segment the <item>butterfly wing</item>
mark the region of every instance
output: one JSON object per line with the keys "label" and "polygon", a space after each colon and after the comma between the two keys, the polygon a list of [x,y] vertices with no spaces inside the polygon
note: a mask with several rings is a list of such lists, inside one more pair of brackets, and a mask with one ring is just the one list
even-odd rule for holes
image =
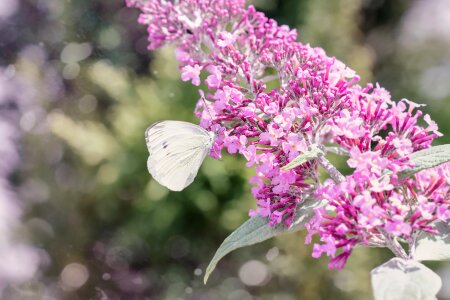
{"label": "butterfly wing", "polygon": [[192,183],[205,157],[208,153],[212,145],[213,137],[209,132],[197,125],[186,122],[178,121],[162,121],[154,124],[147,129],[146,134],[146,141],[149,152],[149,157],[147,163],[148,169],[153,178],[161,184],[174,191],[180,191]]}

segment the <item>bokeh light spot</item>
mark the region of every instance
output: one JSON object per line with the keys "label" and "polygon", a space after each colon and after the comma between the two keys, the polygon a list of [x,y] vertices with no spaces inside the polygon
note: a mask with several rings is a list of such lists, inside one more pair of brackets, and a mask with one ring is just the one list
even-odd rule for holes
{"label": "bokeh light spot", "polygon": [[68,43],[64,48],[61,53],[61,61],[67,64],[76,63],[85,59],[91,55],[92,49],[91,45],[88,43]]}
{"label": "bokeh light spot", "polygon": [[5,19],[10,17],[16,13],[19,7],[19,5],[18,0],[1,0],[0,3],[0,20],[1,18],[5,18]]}
{"label": "bokeh light spot", "polygon": [[75,63],[70,63],[65,66],[62,73],[64,79],[69,80],[75,79],[78,75],[80,71],[80,67],[79,64]]}
{"label": "bokeh light spot", "polygon": [[270,249],[269,249],[267,253],[266,254],[266,259],[269,261],[273,261],[277,256],[278,258],[280,251],[279,253],[279,249],[278,247],[274,247]]}
{"label": "bokeh light spot", "polygon": [[250,260],[242,265],[239,271],[239,278],[245,285],[252,286],[260,286],[265,284],[270,277],[270,273],[268,267],[263,263],[259,261],[255,260]]}
{"label": "bokeh light spot", "polygon": [[201,268],[196,268],[194,271],[194,275],[198,276],[202,275],[203,272]]}
{"label": "bokeh light spot", "polygon": [[20,119],[20,127],[25,131],[29,131],[35,126],[36,122],[36,117],[34,113],[35,112],[29,111],[23,114]]}
{"label": "bokeh light spot", "polygon": [[119,32],[116,28],[110,27],[100,32],[99,40],[101,47],[108,49],[113,49],[120,45],[121,39],[120,33]]}
{"label": "bokeh light spot", "polygon": [[84,265],[77,263],[71,263],[66,265],[62,271],[60,276],[61,280],[62,287],[64,290],[71,291],[76,290],[83,286],[89,278],[89,274],[88,270]]}
{"label": "bokeh light spot", "polygon": [[102,275],[102,279],[106,281],[110,280],[111,279],[111,275],[109,273],[105,273]]}
{"label": "bokeh light spot", "polygon": [[96,109],[97,105],[97,99],[95,96],[91,95],[84,95],[78,102],[78,106],[80,111],[87,114],[92,112]]}
{"label": "bokeh light spot", "polygon": [[249,300],[254,299],[249,292],[246,291],[242,289],[238,289],[234,291],[233,291],[227,296],[227,300]]}

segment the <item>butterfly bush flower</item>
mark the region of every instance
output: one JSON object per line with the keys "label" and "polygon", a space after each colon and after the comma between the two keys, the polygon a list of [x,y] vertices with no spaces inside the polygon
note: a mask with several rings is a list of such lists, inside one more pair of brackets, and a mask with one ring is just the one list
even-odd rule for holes
{"label": "butterfly bush flower", "polygon": [[[391,101],[389,92],[377,85],[359,86],[359,75],[335,58],[328,57],[324,51],[296,41],[296,32],[268,18],[251,6],[246,8],[243,0],[188,0],[178,1],[152,0],[146,1],[128,0],[126,4],[141,9],[139,22],[147,26],[150,50],[169,44],[175,45],[182,79],[198,86],[204,77],[205,89],[198,103],[195,112],[204,128],[218,133],[210,155],[217,158],[225,148],[228,153],[244,155],[248,167],[256,166],[256,176],[250,179],[253,195],[257,201],[257,208],[250,211],[250,216],[258,215],[269,219],[270,225],[291,225],[297,205],[310,198],[327,201],[328,206],[316,209],[315,215],[307,225],[309,242],[313,234],[318,234],[321,240],[313,246],[313,256],[318,257],[323,253],[331,257],[330,267],[343,267],[353,248],[360,244],[390,247],[398,256],[407,257],[406,253],[398,243],[398,238],[411,243],[419,231],[433,232],[431,222],[437,219],[445,220],[449,218],[448,166],[422,172],[409,179],[400,178],[400,172],[411,166],[409,154],[430,147],[434,138],[440,136],[436,125],[428,115],[423,116],[419,105],[404,99],[397,103]],[[308,149],[313,143],[325,150],[348,156],[347,164],[354,170],[350,176],[344,176],[323,156],[288,170],[280,169]],[[320,183],[318,170],[320,164],[332,178]]]}

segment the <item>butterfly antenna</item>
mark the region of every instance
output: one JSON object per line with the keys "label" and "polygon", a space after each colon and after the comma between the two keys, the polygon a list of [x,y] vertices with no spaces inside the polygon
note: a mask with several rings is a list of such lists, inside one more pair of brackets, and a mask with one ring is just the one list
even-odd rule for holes
{"label": "butterfly antenna", "polygon": [[204,104],[205,109],[207,110],[209,115],[210,115],[211,121],[213,121],[213,118],[211,113],[207,105],[205,97],[202,95],[201,97]]}

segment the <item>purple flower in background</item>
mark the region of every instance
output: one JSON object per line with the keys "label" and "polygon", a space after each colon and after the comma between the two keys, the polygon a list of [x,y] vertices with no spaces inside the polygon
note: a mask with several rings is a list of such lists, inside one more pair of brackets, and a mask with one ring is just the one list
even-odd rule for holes
{"label": "purple flower in background", "polygon": [[14,187],[10,183],[8,179],[11,174],[17,167],[19,162],[18,147],[18,143],[21,136],[21,130],[18,126],[21,109],[27,103],[16,95],[19,89],[26,96],[26,90],[23,83],[15,73],[14,67],[11,66],[7,68],[0,68],[0,137],[2,140],[0,147],[0,152],[2,159],[0,162],[0,255],[2,258],[2,264],[0,264],[0,293],[9,284],[15,284],[24,282],[31,279],[37,270],[39,262],[39,256],[36,249],[20,241],[16,236],[16,231],[20,226],[21,221],[22,209],[20,201]]}

